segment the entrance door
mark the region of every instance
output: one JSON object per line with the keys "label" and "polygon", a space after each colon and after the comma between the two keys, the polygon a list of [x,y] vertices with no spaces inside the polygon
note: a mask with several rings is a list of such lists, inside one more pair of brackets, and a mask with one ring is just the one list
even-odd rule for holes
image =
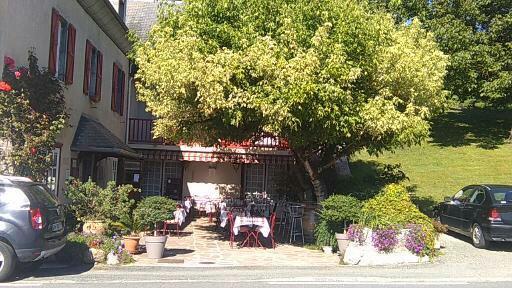
{"label": "entrance door", "polygon": [[178,161],[166,161],[164,165],[164,174],[163,172],[164,180],[164,195],[174,200],[181,201],[182,199],[182,184],[183,182],[182,163]]}

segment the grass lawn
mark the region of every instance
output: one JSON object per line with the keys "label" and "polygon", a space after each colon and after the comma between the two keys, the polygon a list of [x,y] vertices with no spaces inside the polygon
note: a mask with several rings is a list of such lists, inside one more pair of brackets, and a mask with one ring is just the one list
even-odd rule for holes
{"label": "grass lawn", "polygon": [[422,145],[398,150],[393,153],[387,152],[377,158],[361,152],[351,159],[352,165],[356,169],[355,174],[360,173],[362,166],[380,164],[401,164],[403,170],[409,179],[406,184],[411,186],[419,198],[429,202],[436,202],[441,200],[446,196],[454,194],[465,185],[481,183],[498,184],[512,184],[512,145],[508,140],[512,126],[512,110],[495,110],[479,108],[453,110],[435,119],[432,124],[431,138]]}

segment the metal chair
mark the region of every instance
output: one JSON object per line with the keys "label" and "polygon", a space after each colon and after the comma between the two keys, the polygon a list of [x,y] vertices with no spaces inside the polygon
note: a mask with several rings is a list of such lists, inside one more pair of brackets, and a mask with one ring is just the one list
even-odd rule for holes
{"label": "metal chair", "polygon": [[[295,242],[296,238],[296,236],[300,235],[302,239],[302,244],[304,245],[303,219],[304,213],[304,207],[301,205],[290,205],[289,209],[290,231],[290,243]],[[300,225],[300,230],[299,227],[299,223]]]}

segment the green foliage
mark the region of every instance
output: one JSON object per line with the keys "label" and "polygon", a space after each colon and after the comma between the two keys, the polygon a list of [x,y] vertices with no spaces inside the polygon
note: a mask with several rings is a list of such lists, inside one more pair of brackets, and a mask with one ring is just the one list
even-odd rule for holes
{"label": "green foliage", "polygon": [[33,51],[29,51],[28,61],[29,67],[15,67],[14,64],[4,66],[2,79],[12,87],[12,91],[0,91],[0,138],[8,142],[10,146],[6,158],[2,161],[7,173],[20,176],[26,176],[38,181],[43,181],[47,171],[52,163],[51,152],[56,142],[57,137],[66,125],[69,116],[66,110],[62,83],[44,69],[39,69],[38,60]]}
{"label": "green foliage", "polygon": [[320,215],[321,219],[331,223],[337,224],[343,226],[344,221],[352,222],[359,217],[362,206],[360,201],[354,197],[341,195],[334,195],[321,202],[322,208]]}
{"label": "green foliage", "polygon": [[131,214],[134,208],[135,201],[128,197],[129,193],[136,189],[129,185],[124,185],[116,187],[115,182],[109,182],[106,188],[101,188],[90,179],[84,183],[72,178],[67,184],[65,195],[69,202],[68,207],[79,221],[98,220],[109,222],[124,222],[129,223],[132,217]]}
{"label": "green foliage", "polygon": [[[305,167],[320,153],[327,163],[341,155],[349,155],[364,148],[373,153],[418,143],[428,135],[429,124],[426,120],[444,108],[446,94],[443,90],[443,79],[448,58],[439,51],[432,35],[424,31],[416,21],[409,25],[396,26],[391,16],[385,13],[373,11],[362,1],[338,0],[311,1],[307,0],[192,0],[180,8],[164,5],[157,24],[153,28],[146,42],[138,42],[134,47],[133,57],[139,68],[136,79],[139,100],[146,103],[148,111],[156,116],[155,134],[174,141],[186,141],[205,144],[216,144],[218,139],[245,140],[265,132],[285,138]],[[323,169],[320,164],[306,170],[313,183]],[[323,196],[318,187],[314,185],[318,197]]]}
{"label": "green foliage", "polygon": [[335,237],[335,233],[341,233],[346,228],[345,225],[353,222],[359,218],[360,212],[362,205],[360,201],[354,197],[341,195],[334,195],[321,202],[322,208],[320,212],[320,220],[315,229],[315,237],[317,245],[322,246],[332,246],[336,249],[337,242]]}
{"label": "green foliage", "polygon": [[134,212],[134,221],[140,224],[141,228],[147,230],[155,230],[158,223],[166,220],[170,220],[174,218],[173,212],[176,210],[176,202],[168,198],[159,196],[152,196],[143,199],[138,205]]}
{"label": "green foliage", "polygon": [[[338,227],[333,227],[326,221],[322,220],[316,225],[314,233],[315,237],[315,243],[317,247],[329,246],[333,247],[334,251],[336,251],[337,245],[337,241],[335,235],[336,232],[335,229],[340,230],[340,228]],[[337,231],[340,232],[342,231]]]}
{"label": "green foliage", "polygon": [[361,224],[373,229],[386,229],[389,227],[400,227],[404,228],[410,224],[417,224],[421,226],[426,235],[426,248],[429,253],[434,253],[434,244],[437,233],[434,227],[431,219],[419,211],[417,207],[413,204],[404,186],[396,184],[391,184],[385,187],[384,191],[379,194],[375,197],[365,202],[361,211]]}
{"label": "green foliage", "polygon": [[423,27],[434,34],[441,50],[450,56],[450,63],[445,83],[445,87],[460,101],[482,101],[496,105],[504,105],[512,102],[512,56],[510,52],[512,48],[512,2],[507,0],[488,1],[476,0],[455,1],[437,0],[428,1],[414,0],[405,1],[387,0],[370,0],[380,6],[393,13],[399,23],[417,16],[423,23]]}

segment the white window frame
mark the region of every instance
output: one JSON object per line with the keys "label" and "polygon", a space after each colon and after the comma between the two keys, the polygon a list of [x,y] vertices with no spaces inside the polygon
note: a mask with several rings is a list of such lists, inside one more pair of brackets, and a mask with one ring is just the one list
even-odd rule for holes
{"label": "white window frame", "polygon": [[47,171],[46,183],[52,193],[56,196],[58,196],[59,182],[60,168],[61,148],[55,148],[51,151],[52,159],[52,165]]}

